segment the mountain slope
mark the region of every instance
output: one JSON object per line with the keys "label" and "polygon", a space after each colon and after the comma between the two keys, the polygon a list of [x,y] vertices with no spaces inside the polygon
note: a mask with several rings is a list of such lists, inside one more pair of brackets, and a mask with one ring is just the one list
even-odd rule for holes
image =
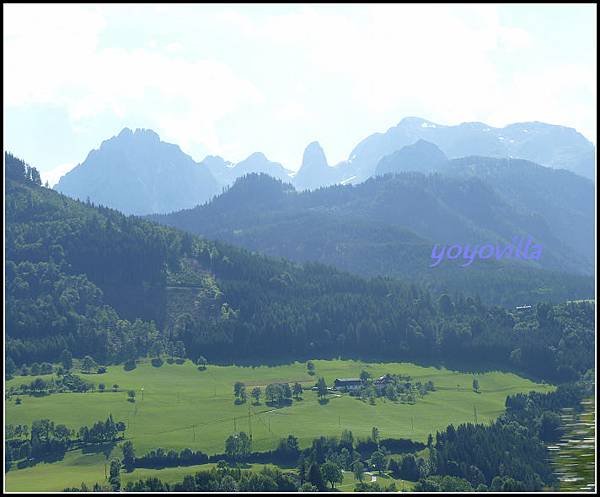
{"label": "mountain slope", "polygon": [[[486,301],[511,305],[545,296],[558,300],[592,294],[593,282],[591,277],[565,276],[554,271],[585,271],[579,260],[553,231],[545,219],[537,213],[517,211],[478,178],[452,178],[406,173],[401,175],[380,177],[355,186],[335,186],[298,194],[291,186],[262,175],[252,175],[237,181],[235,185],[207,205],[162,216],[151,216],[154,220],[210,238],[215,238],[267,254],[299,261],[318,261],[360,274],[397,276],[429,284],[433,289],[459,291],[479,295]],[[510,242],[518,234],[530,234],[544,246],[541,261],[478,261],[467,269],[446,260],[440,267],[430,268],[433,244]]]}
{"label": "mountain slope", "polygon": [[454,126],[441,125],[416,117],[406,117],[396,126],[390,128],[384,133],[375,133],[362,140],[352,151],[347,161],[338,166],[346,172],[346,176],[355,175],[357,183],[373,175],[379,160],[421,139],[437,145],[450,158],[455,158],[474,155],[503,158],[511,157],[529,160],[548,167],[566,169],[588,178],[594,178],[595,146],[582,135],[572,128],[537,122],[519,123],[509,125],[503,128],[497,128],[481,123],[464,123]]}
{"label": "mountain slope", "polygon": [[390,173],[397,173],[411,171],[426,173],[437,171],[444,167],[448,161],[446,155],[435,145],[420,138],[418,141],[382,158],[377,165],[375,175],[382,175]]}
{"label": "mountain slope", "polygon": [[88,198],[95,203],[108,206],[129,214],[141,214],[169,212],[197,205],[207,201],[221,189],[207,167],[196,163],[191,157],[182,152],[178,146],[162,142],[157,134],[150,130],[130,130],[126,127],[119,135],[103,142],[98,150],[91,151],[85,161],[61,178],[55,189],[73,198],[84,200]]}
{"label": "mountain slope", "polygon": [[[260,256],[216,242],[211,242],[106,208],[96,208],[40,186],[34,175],[18,162],[7,158],[6,191],[6,354],[14,366],[35,361],[57,362],[63,349],[70,350],[76,358],[88,354],[105,363],[164,353],[195,359],[201,354],[209,360],[281,361],[311,357],[365,356],[396,360],[450,361],[468,368],[478,361],[500,367],[520,369],[552,380],[571,377],[593,366],[593,349],[587,345],[593,338],[593,305],[582,303],[555,308],[541,303],[525,323],[519,314],[483,305],[476,299],[443,295],[437,299],[421,287],[383,278],[367,280],[318,264],[301,265]],[[524,326],[540,332],[520,333]],[[148,321],[159,317],[156,327]],[[132,316],[127,323],[119,316]],[[102,302],[114,303],[113,310]],[[569,340],[561,340],[569,332]]]}
{"label": "mountain slope", "polygon": [[280,163],[269,161],[263,153],[259,152],[255,152],[242,161],[236,164],[233,170],[235,178],[238,178],[250,173],[265,173],[277,179],[289,181],[291,172],[284,168]]}
{"label": "mountain slope", "polygon": [[516,159],[499,159],[480,157],[466,157],[450,161],[444,171],[448,176],[466,179],[476,177],[493,187],[502,199],[519,211],[538,213],[546,219],[565,246],[572,250],[574,258],[579,258],[582,267],[590,274],[593,270],[595,249],[594,230],[595,219],[594,200],[594,183],[569,171],[557,169],[550,169],[528,161]]}
{"label": "mountain slope", "polygon": [[305,149],[301,166],[293,179],[294,186],[299,190],[313,189],[337,183],[342,179],[338,169],[329,166],[323,150],[318,142],[312,142]]}

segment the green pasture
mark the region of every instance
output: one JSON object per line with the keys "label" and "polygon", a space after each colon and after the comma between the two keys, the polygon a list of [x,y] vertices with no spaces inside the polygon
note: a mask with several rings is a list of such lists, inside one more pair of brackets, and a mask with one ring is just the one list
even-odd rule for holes
{"label": "green pasture", "polygon": [[[180,365],[166,363],[158,369],[146,362],[140,363],[133,371],[125,371],[122,366],[111,366],[106,373],[83,375],[88,380],[106,385],[106,392],[54,394],[42,397],[21,396],[22,404],[16,405],[14,398],[6,402],[6,424],[30,424],[33,420],[47,418],[75,429],[112,415],[116,421],[123,421],[127,424],[126,438],[132,440],[138,456],[157,447],[179,450],[187,447],[211,454],[224,452],[224,440],[235,431],[252,432],[253,450],[273,449],[281,438],[293,433],[304,447],[310,445],[312,439],[321,435],[339,435],[343,429],[350,429],[356,438],[368,438],[374,425],[378,427],[382,438],[406,438],[425,442],[428,435],[453,423],[472,422],[487,423],[502,413],[507,395],[533,390],[550,391],[552,386],[533,382],[511,373],[491,372],[476,375],[480,386],[480,394],[472,391],[473,374],[456,372],[442,368],[424,367],[408,363],[368,363],[346,360],[315,360],[316,376],[309,376],[305,363],[274,366],[210,366],[201,372],[189,361]],[[330,394],[326,403],[320,403],[315,392],[305,390],[302,399],[282,408],[267,406],[263,398],[259,405],[253,405],[250,399],[242,405],[234,404],[233,383],[243,381],[249,394],[253,387],[275,382],[299,382],[306,388],[313,386],[320,375],[330,386],[335,378],[357,377],[364,368],[374,377],[388,373],[404,374],[422,382],[433,380],[436,389],[411,406],[378,398],[375,406],[344,394]],[[7,490],[59,489],[104,475],[105,456],[101,453],[86,455],[74,450],[63,461],[7,472]],[[33,378],[18,377],[7,382],[7,387]],[[135,403],[127,401],[127,390],[136,390]],[[171,474],[194,472],[189,468],[175,468]],[[111,457],[120,456],[120,450],[115,447]],[[119,384],[119,391],[111,392],[113,384]]]}

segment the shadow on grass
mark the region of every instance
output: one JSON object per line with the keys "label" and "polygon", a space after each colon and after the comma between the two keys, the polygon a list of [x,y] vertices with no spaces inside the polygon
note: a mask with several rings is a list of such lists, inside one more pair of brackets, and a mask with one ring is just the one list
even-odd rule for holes
{"label": "shadow on grass", "polygon": [[108,459],[116,445],[116,442],[105,442],[107,443],[89,444],[85,445],[81,447],[82,453],[87,455],[92,454],[97,454],[101,453]]}
{"label": "shadow on grass", "polygon": [[272,408],[282,408],[291,406],[293,403],[292,399],[283,399],[279,402],[275,401],[269,401],[265,402],[266,405]]}
{"label": "shadow on grass", "polygon": [[59,451],[36,458],[29,459],[25,459],[17,462],[14,466],[18,469],[22,469],[35,466],[40,463],[52,463],[57,462],[63,460],[66,453],[66,449],[65,451]]}
{"label": "shadow on grass", "polygon": [[511,372],[533,381],[541,381],[540,377],[513,367],[505,362],[472,358],[467,361],[463,358],[457,359],[450,357],[431,357],[397,356],[392,358],[381,355],[371,355],[351,353],[347,354],[300,354],[293,356],[274,358],[249,358],[227,359],[216,359],[212,361],[213,364],[223,366],[256,367],[276,367],[305,362],[312,360],[349,360],[383,364],[404,362],[423,367],[432,367],[438,370],[444,368],[463,373],[482,373],[498,371],[503,372]]}

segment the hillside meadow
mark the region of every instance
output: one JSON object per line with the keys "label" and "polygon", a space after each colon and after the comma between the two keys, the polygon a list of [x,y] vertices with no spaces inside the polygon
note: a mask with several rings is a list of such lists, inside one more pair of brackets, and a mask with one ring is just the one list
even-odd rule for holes
{"label": "hillside meadow", "polygon": [[[534,390],[544,392],[554,390],[551,385],[536,383],[511,373],[495,372],[472,374],[406,363],[367,363],[349,360],[314,360],[316,375],[309,375],[305,363],[273,366],[210,366],[202,372],[188,360],[183,364],[164,364],[158,368],[143,360],[134,370],[125,371],[122,366],[109,366],[104,374],[81,374],[95,384],[105,383],[107,391],[103,392],[53,394],[41,397],[22,396],[22,405],[16,405],[14,397],[6,402],[6,424],[31,424],[33,420],[47,418],[75,429],[112,415],[114,419],[127,423],[126,438],[132,440],[138,456],[158,447],[179,450],[187,447],[210,454],[223,453],[225,439],[235,431],[252,432],[254,451],[273,449],[281,438],[293,433],[298,438],[301,447],[309,446],[313,438],[323,435],[339,436],[343,429],[351,429],[355,438],[368,438],[374,425],[379,428],[381,438],[405,438],[426,443],[428,435],[451,424],[473,422],[476,414],[478,423],[487,423],[502,413],[507,395]],[[357,377],[364,368],[373,378],[387,373],[409,375],[416,381],[433,381],[435,389],[411,405],[378,398],[374,406],[345,394],[329,394],[327,403],[319,402],[316,392],[305,390],[301,400],[294,400],[290,406],[275,408],[265,404],[264,386],[276,382],[301,383],[307,390],[314,385],[318,377],[323,376],[329,386],[337,378]],[[36,490],[40,484],[47,490],[61,490],[66,486],[104,480],[104,462],[108,458],[121,456],[117,445],[111,449],[85,454],[79,450],[69,452],[62,461],[11,471],[6,474],[7,490]],[[263,388],[263,396],[259,405],[254,405],[249,395],[247,403],[238,405],[234,403],[233,386],[236,381],[245,382],[248,394],[255,385]],[[178,481],[200,467],[162,469],[160,473]],[[34,377],[17,377],[7,382],[7,387],[30,380]],[[136,390],[136,400],[132,403],[127,400],[127,390]],[[160,471],[136,469],[141,478]],[[480,393],[472,391],[473,377],[479,380]],[[110,390],[114,383],[119,386],[117,393]],[[138,478],[131,473],[125,481]]]}

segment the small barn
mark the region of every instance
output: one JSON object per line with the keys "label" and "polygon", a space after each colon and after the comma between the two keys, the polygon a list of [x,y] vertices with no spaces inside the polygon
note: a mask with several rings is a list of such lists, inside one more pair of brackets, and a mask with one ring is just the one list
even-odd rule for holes
{"label": "small barn", "polygon": [[353,391],[358,389],[364,384],[360,378],[336,378],[334,382],[334,388],[339,391]]}

